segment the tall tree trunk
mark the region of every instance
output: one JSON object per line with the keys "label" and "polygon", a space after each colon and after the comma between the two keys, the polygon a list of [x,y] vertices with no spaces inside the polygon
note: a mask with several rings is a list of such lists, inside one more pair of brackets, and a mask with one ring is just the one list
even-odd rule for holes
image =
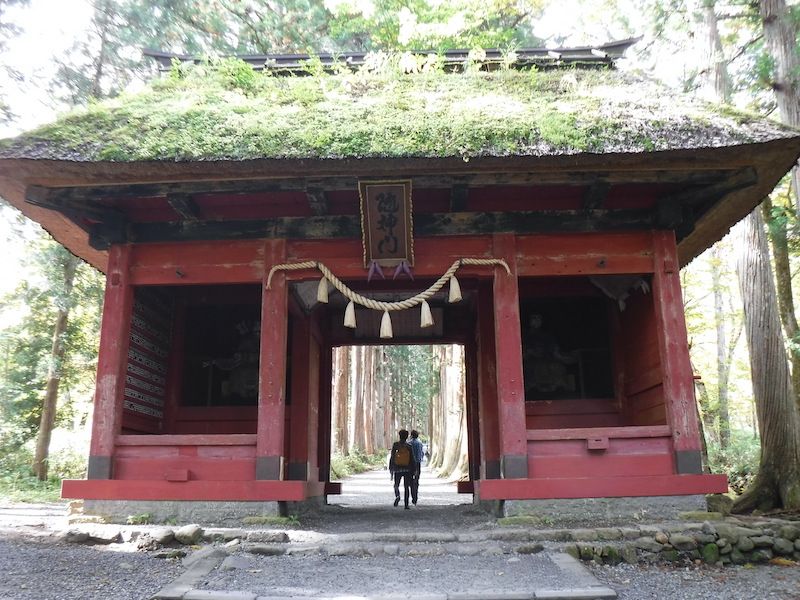
{"label": "tall tree trunk", "polygon": [[70,298],[74,283],[75,273],[80,260],[75,255],[69,254],[63,265],[63,279],[64,285],[61,306],[58,311],[53,331],[50,365],[48,371],[45,394],[43,402],[40,426],[38,433],[33,466],[34,475],[41,481],[46,481],[48,474],[48,463],[50,442],[55,421],[62,364],[65,354],[64,338],[67,328],[70,309]]}
{"label": "tall tree trunk", "polygon": [[334,348],[333,355],[333,373],[334,381],[332,385],[332,411],[333,435],[332,452],[343,455],[347,453],[348,443],[348,389],[349,367],[349,349],[345,347]]}
{"label": "tall tree trunk", "polygon": [[[707,408],[710,403],[707,389],[702,379],[695,379],[695,389],[697,400],[695,404],[701,436],[701,447],[704,472],[709,472],[709,465],[707,436],[714,434],[714,421],[711,410]],[[692,362],[692,372],[697,372]]]}
{"label": "tall tree trunk", "polygon": [[374,361],[376,347],[370,346],[364,348],[364,359],[363,363],[364,383],[364,422],[362,426],[364,434],[364,444],[363,449],[366,454],[371,456],[374,452],[373,438],[374,436],[374,415],[376,396],[375,390]]}
{"label": "tall tree trunk", "polygon": [[727,352],[728,348],[724,304],[722,290],[720,263],[722,259],[718,244],[712,248],[711,270],[714,299],[714,312],[717,342],[716,346],[717,350],[718,401],[716,413],[718,421],[718,428],[720,448],[723,452],[729,447],[730,433],[730,424],[728,396],[728,387],[730,368],[730,363]]}
{"label": "tall tree trunk", "polygon": [[729,103],[731,86],[727,70],[727,62],[724,56],[722,44],[719,33],[717,16],[715,10],[715,0],[704,0],[703,15],[706,34],[704,47],[706,75],[704,79],[706,83],[706,87],[709,91],[708,95],[718,101],[725,103]]}
{"label": "tall tree trunk", "polygon": [[740,254],[737,261],[737,271],[744,307],[746,336],[749,349],[754,396],[761,438],[761,457],[757,476],[745,492],[734,503],[733,511],[739,513],[757,509],[766,510],[777,507],[792,509],[800,508],[800,417],[795,403],[789,369],[781,332],[781,325],[778,313],[775,288],[772,278],[766,237],[760,211],[755,210],[737,226]]}
{"label": "tall tree trunk", "polygon": [[351,447],[352,450],[357,451],[363,450],[364,445],[363,441],[364,437],[363,427],[364,419],[364,382],[362,365],[364,358],[364,346],[353,347],[353,359],[352,363],[354,408],[353,411],[353,433]]}
{"label": "tall tree trunk", "polygon": [[790,262],[786,220],[775,216],[771,199],[767,197],[762,204],[762,217],[768,225],[769,236],[774,260],[778,302],[780,317],[786,337],[789,341],[789,354],[791,362],[792,384],[795,397],[800,409],[800,349],[797,345],[798,339],[798,323],[796,319],[792,288],[792,276]]}
{"label": "tall tree trunk", "polygon": [[[727,350],[725,320],[719,268],[720,259],[719,250],[715,247],[712,254],[712,281],[715,305],[715,318],[717,341],[718,403],[716,413],[718,420],[718,429],[720,446],[723,451],[729,446],[730,424],[728,406],[728,383],[729,365],[725,355]],[[718,102],[727,103],[730,99],[730,82],[716,15],[715,0],[703,0],[703,15],[705,34],[705,82],[710,95]]]}
{"label": "tall tree trunk", "polygon": [[[794,127],[800,127],[800,56],[797,49],[797,28],[789,13],[785,0],[760,0],[760,13],[763,23],[764,38],[775,68],[772,84],[781,121]],[[800,176],[797,165],[792,172],[792,183],[795,201],[795,212],[800,214]]]}

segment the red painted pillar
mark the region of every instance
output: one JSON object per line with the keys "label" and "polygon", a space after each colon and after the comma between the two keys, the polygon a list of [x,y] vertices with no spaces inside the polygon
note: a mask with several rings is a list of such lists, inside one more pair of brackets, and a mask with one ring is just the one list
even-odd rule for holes
{"label": "red painted pillar", "polygon": [[308,349],[308,402],[306,432],[308,440],[307,451],[307,480],[313,482],[319,481],[319,464],[317,455],[320,441],[320,379],[322,368],[321,362],[323,354],[319,340],[311,334]]}
{"label": "red painted pillar", "polygon": [[477,339],[471,338],[464,344],[465,360],[465,391],[466,399],[465,404],[466,412],[468,455],[468,474],[470,482],[480,479],[480,435],[478,413],[478,378]]}
{"label": "red painted pillar", "polygon": [[478,325],[479,329],[478,352],[479,419],[482,479],[497,479],[501,477],[500,462],[497,383],[494,320],[494,309],[491,286],[481,286],[479,290],[478,309]]}
{"label": "red painted pillar", "polygon": [[502,268],[496,266],[494,280],[494,320],[496,355],[498,407],[499,416],[501,473],[503,478],[528,478],[526,415],[523,376],[519,298],[516,260],[516,237],[512,234],[496,234],[493,238],[493,257],[505,259],[511,271],[510,275]]}
{"label": "red painted pillar", "polygon": [[127,369],[131,316],[133,304],[133,290],[129,283],[129,265],[131,249],[129,245],[114,245],[110,248],[107,272],[98,360],[90,452],[87,474],[88,479],[111,479],[113,475],[112,469],[115,440],[121,429],[125,377]]}
{"label": "red painted pillar", "polygon": [[333,352],[331,346],[326,340],[321,347],[318,405],[319,418],[318,423],[318,442],[317,451],[318,477],[319,481],[328,482],[330,477],[331,431],[332,405],[332,360]]}
{"label": "red painted pillar", "polygon": [[309,476],[309,441],[310,376],[312,368],[310,352],[310,332],[308,320],[305,316],[299,315],[292,319],[291,344],[291,379],[289,383],[291,390],[289,446],[290,448],[286,475],[287,479],[307,481]]}
{"label": "red painted pillar", "polygon": [[283,472],[285,399],[288,305],[287,285],[284,272],[278,271],[272,277],[270,290],[266,288],[266,279],[272,267],[286,262],[286,245],[284,240],[269,240],[265,242],[264,259],[265,268],[262,301],[261,323],[259,395],[256,458],[256,479],[265,480],[281,480]]}
{"label": "red painted pillar", "polygon": [[658,231],[653,233],[654,249],[654,263],[653,288],[659,347],[663,376],[663,386],[668,422],[672,430],[676,470],[678,474],[702,472],[700,433],[696,417],[693,377],[688,347],[688,340],[682,301],[676,243],[673,231]]}

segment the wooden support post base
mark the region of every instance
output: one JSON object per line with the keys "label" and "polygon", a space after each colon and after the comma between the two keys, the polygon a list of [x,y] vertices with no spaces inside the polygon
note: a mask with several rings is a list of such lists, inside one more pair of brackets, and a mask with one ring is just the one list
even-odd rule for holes
{"label": "wooden support post base", "polygon": [[501,467],[502,477],[505,479],[524,479],[528,477],[528,460],[526,455],[504,455],[501,460]]}
{"label": "wooden support post base", "polygon": [[297,480],[304,481],[308,479],[309,467],[307,462],[300,463],[298,462],[289,462],[287,466],[287,480]]}
{"label": "wooden support post base", "polygon": [[283,460],[281,456],[262,456],[256,458],[256,480],[280,480],[282,473],[282,462]]}
{"label": "wooden support post base", "polygon": [[702,474],[702,463],[701,452],[698,450],[677,450],[675,453],[676,470],[678,474]]}
{"label": "wooden support post base", "polygon": [[112,479],[112,458],[109,456],[104,456],[90,455],[88,460],[87,473],[87,479]]}
{"label": "wooden support post base", "polygon": [[484,465],[484,479],[501,479],[501,465],[499,460],[487,460]]}

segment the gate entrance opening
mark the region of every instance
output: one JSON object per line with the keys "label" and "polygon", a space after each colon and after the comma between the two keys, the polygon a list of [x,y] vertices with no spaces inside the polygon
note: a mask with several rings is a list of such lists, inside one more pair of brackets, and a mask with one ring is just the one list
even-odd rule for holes
{"label": "gate entrance opening", "polygon": [[459,495],[457,481],[469,479],[469,460],[464,353],[464,345],[444,345],[400,345],[342,346],[334,349],[332,359],[330,451],[330,480],[340,485],[340,494],[328,496],[328,503],[348,507],[391,506],[393,499],[393,484],[388,468],[389,448],[397,441],[399,429],[418,430],[424,453],[420,482],[420,504],[441,506],[472,502],[469,495]]}

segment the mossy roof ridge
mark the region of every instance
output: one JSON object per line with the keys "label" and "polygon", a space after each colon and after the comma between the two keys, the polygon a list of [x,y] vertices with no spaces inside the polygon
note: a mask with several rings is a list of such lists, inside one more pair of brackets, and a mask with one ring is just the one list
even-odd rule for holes
{"label": "mossy roof ridge", "polygon": [[424,158],[575,155],[582,153],[630,153],[732,146],[797,136],[798,132],[760,117],[694,100],[641,77],[612,70],[499,71],[450,74],[440,72],[393,75],[360,72],[300,77],[278,77],[229,66],[193,66],[156,81],[140,93],[123,96],[71,112],[53,123],[0,143],[0,158],[50,159],[86,162],[109,161],[189,161],[273,159]]}

